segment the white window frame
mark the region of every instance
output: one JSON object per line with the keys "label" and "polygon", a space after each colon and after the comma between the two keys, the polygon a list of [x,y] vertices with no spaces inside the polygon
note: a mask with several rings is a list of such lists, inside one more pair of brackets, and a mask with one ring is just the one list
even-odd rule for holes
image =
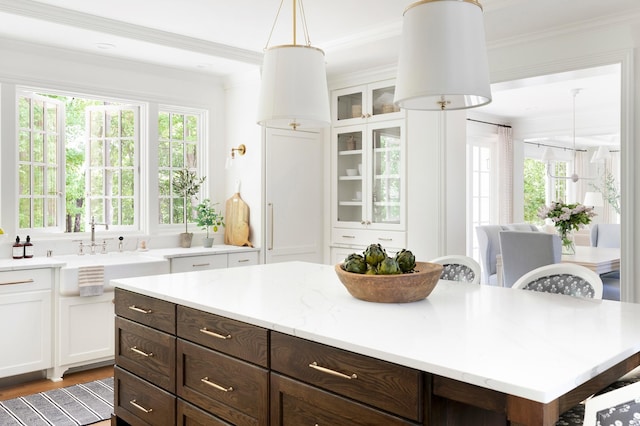
{"label": "white window frame", "polygon": [[[206,110],[193,108],[165,105],[159,105],[156,121],[159,121],[161,114],[165,113],[195,116],[198,120],[197,130],[199,135],[196,145],[196,153],[197,159],[195,163],[195,167],[189,167],[189,170],[194,171],[198,177],[205,177],[208,163],[208,153],[206,140],[208,140],[208,114]],[[173,173],[178,170],[182,169],[182,167],[166,166],[160,166],[160,153],[159,144],[161,140],[159,132],[159,125],[156,123],[158,130],[157,139],[153,141],[157,156],[158,179],[156,182],[156,189],[158,196],[158,201],[156,206],[158,214],[158,218],[153,225],[163,232],[167,232],[175,230],[183,229],[185,226],[184,222],[174,222],[171,214],[170,223],[160,223],[161,208],[160,203],[162,199],[170,199],[170,209],[173,210],[173,203],[172,199],[176,198],[172,191],[172,185]],[[170,181],[169,186],[171,193],[167,196],[160,195],[160,171],[165,170],[169,171]],[[198,196],[199,201],[207,197],[209,184],[208,179],[205,179]],[[191,226],[190,233],[195,225],[195,224],[195,220],[188,220],[188,227]],[[169,140],[171,142],[171,133]],[[182,142],[186,142],[183,138]]]}

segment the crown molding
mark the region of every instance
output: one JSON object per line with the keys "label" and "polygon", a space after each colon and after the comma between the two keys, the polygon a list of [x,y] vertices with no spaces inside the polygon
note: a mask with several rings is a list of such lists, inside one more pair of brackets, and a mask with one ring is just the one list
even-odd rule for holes
{"label": "crown molding", "polygon": [[231,60],[257,65],[262,63],[262,53],[204,40],[114,20],[29,0],[0,0],[0,12],[22,16],[52,23],[90,30],[174,48],[225,58]]}

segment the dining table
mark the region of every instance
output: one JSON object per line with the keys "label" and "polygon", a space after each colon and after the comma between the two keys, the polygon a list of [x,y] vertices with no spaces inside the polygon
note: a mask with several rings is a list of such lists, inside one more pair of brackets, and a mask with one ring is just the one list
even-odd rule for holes
{"label": "dining table", "polygon": [[[595,272],[600,275],[606,273],[620,270],[620,262],[621,252],[620,248],[612,248],[585,246],[579,245],[575,247],[575,254],[562,254],[561,258],[561,262],[566,263],[574,263],[585,267]],[[497,282],[499,287],[503,287],[502,270],[502,258],[499,253],[496,257]]]}

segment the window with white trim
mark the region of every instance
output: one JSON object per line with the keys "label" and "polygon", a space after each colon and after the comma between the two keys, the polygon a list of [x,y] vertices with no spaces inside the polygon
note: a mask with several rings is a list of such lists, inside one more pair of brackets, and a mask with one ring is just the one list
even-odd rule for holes
{"label": "window with white trim", "polygon": [[[184,169],[195,172],[198,177],[203,176],[199,173],[199,158],[203,136],[202,126],[203,114],[182,109],[173,109],[165,108],[159,112],[158,123],[158,166],[159,224],[163,225],[172,224],[184,224],[184,200],[173,192],[173,183],[177,171]],[[191,199],[189,207],[187,222],[193,222],[194,216],[195,200]]]}

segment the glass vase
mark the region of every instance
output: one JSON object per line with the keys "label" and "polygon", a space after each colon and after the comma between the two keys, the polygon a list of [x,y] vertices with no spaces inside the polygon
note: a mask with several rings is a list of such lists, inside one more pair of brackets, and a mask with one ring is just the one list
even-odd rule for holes
{"label": "glass vase", "polygon": [[575,254],[575,241],[573,231],[566,230],[560,232],[560,236],[562,245],[562,255],[571,255]]}

